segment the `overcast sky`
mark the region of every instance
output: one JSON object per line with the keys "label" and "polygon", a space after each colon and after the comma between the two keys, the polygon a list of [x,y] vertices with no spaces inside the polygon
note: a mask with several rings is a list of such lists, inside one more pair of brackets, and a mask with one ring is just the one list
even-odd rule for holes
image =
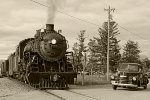
{"label": "overcast sky", "polygon": [[[150,28],[150,8],[149,3],[150,5],[150,0],[57,0],[58,10],[74,16],[101,26],[104,21],[107,21],[107,12],[103,9],[108,7],[109,4],[112,8],[115,8],[115,12],[111,13],[113,14],[113,19],[121,26],[127,29],[132,32],[134,32],[132,34],[127,31],[126,31],[121,28],[119,28],[120,34],[118,37],[119,40],[121,40],[120,45],[122,46],[128,39],[133,40],[139,42],[140,49],[142,50],[142,54],[147,56],[150,57],[150,32],[149,34]],[[26,38],[33,37],[35,33],[36,29],[43,28],[46,23],[47,19],[47,8],[39,5],[30,1],[31,0],[0,0],[1,1],[0,6],[0,59],[6,59],[10,53],[14,52],[14,51],[16,47],[19,42],[20,41]],[[76,42],[77,35],[79,34],[80,30],[86,30],[86,37],[88,38],[86,41],[90,38],[91,38],[98,35],[98,26],[81,21],[70,17],[58,12],[57,11],[55,17],[54,21],[55,27],[56,30],[61,29],[63,34],[69,42],[70,47],[70,51],[74,42]],[[42,3],[43,4],[48,5],[46,1],[47,0],[35,0]]]}

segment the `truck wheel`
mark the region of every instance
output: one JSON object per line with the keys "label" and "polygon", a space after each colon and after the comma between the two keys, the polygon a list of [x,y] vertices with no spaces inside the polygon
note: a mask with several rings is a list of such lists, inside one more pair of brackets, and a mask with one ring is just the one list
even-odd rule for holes
{"label": "truck wheel", "polygon": [[115,85],[112,86],[114,91],[115,90],[117,89],[117,86]]}
{"label": "truck wheel", "polygon": [[147,89],[147,85],[143,86],[145,88],[143,89]]}
{"label": "truck wheel", "polygon": [[147,83],[148,85],[149,81],[147,78]]}

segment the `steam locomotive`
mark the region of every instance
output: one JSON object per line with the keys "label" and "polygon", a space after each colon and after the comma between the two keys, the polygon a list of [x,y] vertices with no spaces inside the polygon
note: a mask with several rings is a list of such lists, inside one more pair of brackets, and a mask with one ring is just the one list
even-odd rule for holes
{"label": "steam locomotive", "polygon": [[44,89],[47,88],[57,88],[61,89],[64,88],[68,88],[68,84],[73,84],[74,82],[74,78],[78,77],[77,76],[77,73],[73,65],[74,61],[72,52],[67,52],[68,44],[68,43],[64,36],[60,34],[61,33],[54,30],[54,25],[52,24],[46,24],[46,28],[42,33],[41,29],[37,30],[35,35],[34,38],[30,38],[22,40],[17,47],[15,52],[10,55],[7,60],[2,63],[2,73],[6,75],[6,76],[10,76],[18,79],[19,80],[38,88]]}

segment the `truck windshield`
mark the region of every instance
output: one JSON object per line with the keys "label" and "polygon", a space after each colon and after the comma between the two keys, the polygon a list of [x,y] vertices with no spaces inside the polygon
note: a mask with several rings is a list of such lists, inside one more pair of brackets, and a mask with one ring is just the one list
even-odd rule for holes
{"label": "truck windshield", "polygon": [[138,72],[139,70],[138,65],[134,64],[122,64],[120,67],[120,71],[131,72]]}

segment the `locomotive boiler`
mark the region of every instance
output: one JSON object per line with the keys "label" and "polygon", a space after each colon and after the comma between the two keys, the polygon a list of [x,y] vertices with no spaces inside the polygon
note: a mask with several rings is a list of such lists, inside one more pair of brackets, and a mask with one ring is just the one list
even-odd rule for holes
{"label": "locomotive boiler", "polygon": [[14,76],[20,80],[35,87],[42,88],[40,89],[47,88],[68,88],[68,84],[73,84],[74,82],[74,78],[78,77],[77,76],[77,74],[75,70],[74,71],[73,61],[74,61],[72,52],[68,52],[66,51],[68,47],[68,43],[64,36],[62,35],[58,32],[54,30],[54,25],[52,24],[46,24],[46,29],[42,30],[44,31],[38,30],[37,30],[35,35],[34,38],[29,38],[21,41],[18,46],[14,55],[15,55],[15,60],[17,71],[16,71]]}

